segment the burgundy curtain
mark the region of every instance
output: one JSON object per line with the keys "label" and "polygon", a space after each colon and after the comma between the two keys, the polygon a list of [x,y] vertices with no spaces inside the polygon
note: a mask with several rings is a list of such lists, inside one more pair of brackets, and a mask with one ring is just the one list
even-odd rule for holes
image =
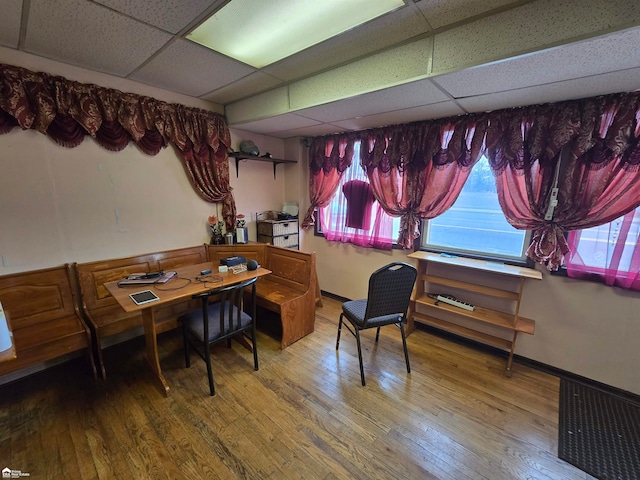
{"label": "burgundy curtain", "polygon": [[132,140],[145,154],[154,155],[169,144],[175,145],[179,153],[195,191],[207,202],[223,202],[223,213],[228,229],[235,225],[235,204],[229,184],[229,171],[227,151],[231,144],[229,131],[223,116],[213,112],[160,101],[152,98],[101,87],[91,84],[83,84],[43,73],[32,72],[24,68],[0,64],[0,134],[7,133],[13,128],[34,129],[49,136],[60,145],[71,148],[77,147],[88,134],[107,150],[122,151]]}
{"label": "burgundy curtain", "polygon": [[314,214],[315,209],[327,206],[336,191],[344,171],[352,164],[354,152],[354,143],[358,138],[352,135],[332,135],[324,137],[315,137],[310,147],[309,156],[310,176],[309,180],[310,206],[302,224],[302,228],[308,228],[314,225],[316,220]]}
{"label": "burgundy curtain", "polygon": [[443,213],[453,205],[474,165],[481,156],[486,123],[483,116],[473,117],[469,116],[451,120],[415,123],[391,128],[370,131],[363,139],[361,150],[362,161],[376,198],[388,215],[402,217],[398,243],[405,248],[412,248],[414,240],[418,237],[420,220],[433,218]]}
{"label": "burgundy curtain", "polygon": [[[516,228],[533,230],[533,241],[527,252],[528,256],[551,270],[557,270],[569,249],[564,235],[566,231],[586,228],[609,222],[640,205],[640,152],[638,142],[639,93],[613,95],[547,105],[527,107],[492,114],[486,140],[488,157],[496,178],[500,204],[509,222]],[[545,219],[552,196],[557,168],[557,203],[551,219]]]}
{"label": "burgundy curtain", "polygon": [[189,142],[183,151],[179,151],[188,177],[193,187],[202,198],[212,203],[222,203],[222,217],[225,223],[227,232],[235,228],[236,208],[229,181],[229,172],[226,149],[219,149],[215,153],[208,145],[202,145],[198,150]]}

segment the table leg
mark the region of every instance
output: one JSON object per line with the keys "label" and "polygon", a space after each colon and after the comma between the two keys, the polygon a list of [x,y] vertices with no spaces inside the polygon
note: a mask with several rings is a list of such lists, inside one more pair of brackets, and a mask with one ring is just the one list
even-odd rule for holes
{"label": "table leg", "polygon": [[143,323],[146,343],[146,355],[148,363],[153,373],[160,383],[160,385],[164,392],[165,396],[169,396],[170,389],[162,373],[159,360],[157,341],[157,334],[153,308],[146,308],[142,310]]}

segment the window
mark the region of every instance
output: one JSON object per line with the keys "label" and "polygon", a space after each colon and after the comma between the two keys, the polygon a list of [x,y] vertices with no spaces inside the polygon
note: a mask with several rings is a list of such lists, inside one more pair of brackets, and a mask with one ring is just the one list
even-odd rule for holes
{"label": "window", "polygon": [[527,264],[526,250],[530,244],[531,232],[516,229],[508,223],[499,204],[493,175],[487,159],[483,156],[474,167],[454,205],[442,215],[422,223],[421,248],[432,251],[464,255],[523,265]]}
{"label": "window", "polygon": [[370,248],[391,249],[399,234],[400,218],[394,218],[386,214],[374,197],[369,185],[368,179],[359,161],[359,143],[355,143],[354,162],[343,174],[335,194],[328,206],[318,209],[316,220],[316,232],[325,236],[327,240],[348,243]]}
{"label": "window", "polygon": [[576,278],[599,280],[606,284],[640,291],[640,206],[625,215],[609,223],[591,228],[569,232],[567,237],[571,253],[565,259],[568,276]]}

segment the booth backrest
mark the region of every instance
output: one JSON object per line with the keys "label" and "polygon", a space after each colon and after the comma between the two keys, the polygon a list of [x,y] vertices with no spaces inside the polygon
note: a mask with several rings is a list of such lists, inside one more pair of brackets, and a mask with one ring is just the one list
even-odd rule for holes
{"label": "booth backrest", "polygon": [[69,265],[6,275],[0,277],[0,301],[3,307],[10,315],[17,358],[0,364],[0,375],[44,362],[71,352],[86,349],[89,357],[92,374],[96,373],[92,354],[90,333],[78,310],[77,301]]}
{"label": "booth backrest", "polygon": [[295,250],[267,245],[265,252],[265,268],[271,270],[272,274],[267,277],[267,280],[289,287],[304,293],[309,290],[311,281],[315,278],[315,263],[311,258],[312,254],[302,252]]}

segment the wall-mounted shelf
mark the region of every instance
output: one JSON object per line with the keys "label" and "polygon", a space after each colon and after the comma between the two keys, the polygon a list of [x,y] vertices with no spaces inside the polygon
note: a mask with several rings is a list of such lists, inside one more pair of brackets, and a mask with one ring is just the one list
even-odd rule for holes
{"label": "wall-mounted shelf", "polygon": [[268,162],[272,163],[273,167],[274,179],[276,178],[276,166],[279,164],[294,163],[298,162],[295,160],[291,160],[279,159],[271,157],[267,157],[252,155],[244,153],[237,152],[228,153],[229,157],[235,158],[236,169],[236,173],[237,179],[239,174],[239,162],[242,160],[248,160]]}

